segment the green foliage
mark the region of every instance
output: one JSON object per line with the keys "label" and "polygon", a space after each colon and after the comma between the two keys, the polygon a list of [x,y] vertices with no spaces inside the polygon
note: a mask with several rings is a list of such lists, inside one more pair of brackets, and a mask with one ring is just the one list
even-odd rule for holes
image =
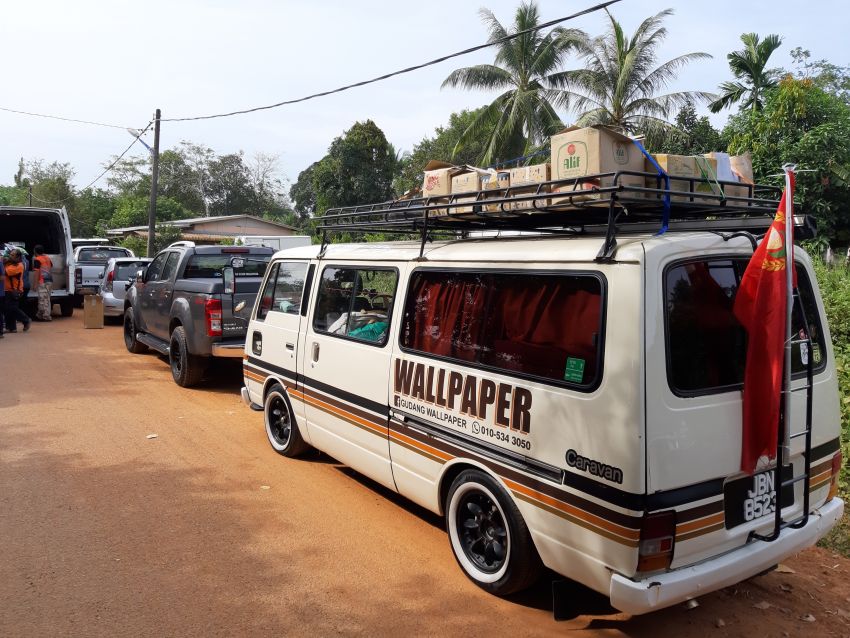
{"label": "green foliage", "polygon": [[768,35],[762,42],[756,33],[741,34],[741,40],[745,48],[727,55],[731,71],[737,80],[720,84],[721,95],[708,105],[713,114],[742,101],[741,110],[759,111],[762,107],[765,92],[776,85],[779,73],[777,69],[768,69],[766,65],[771,55],[781,44],[782,38],[776,34]]}
{"label": "green foliage", "polygon": [[755,177],[758,182],[782,184],[782,179],[775,176],[786,162],[795,162],[800,170],[813,171],[798,173],[796,196],[802,203],[805,212],[815,215],[819,231],[834,241],[847,241],[850,237],[850,114],[850,108],[840,99],[815,86],[811,80],[786,76],[775,89],[769,92],[763,110],[739,113],[731,118],[723,135],[729,138],[729,150],[732,154],[751,150]]}
{"label": "green foliage", "polygon": [[726,151],[726,146],[719,131],[712,126],[707,116],[697,117],[696,110],[692,103],[688,103],[681,109],[676,117],[675,126],[667,130],[658,130],[655,126],[645,132],[646,138],[644,146],[651,152],[684,155],[699,155],[714,151]]}
{"label": "green foliage", "polygon": [[552,75],[553,84],[564,90],[558,97],[556,103],[579,112],[578,124],[584,126],[598,124],[610,126],[629,133],[634,132],[669,128],[669,120],[677,110],[690,103],[705,101],[714,97],[708,93],[697,91],[662,93],[676,78],[680,70],[691,62],[711,58],[709,54],[700,52],[684,54],[659,64],[656,51],[668,34],[662,22],[674,12],[668,9],[644,20],[630,38],[625,34],[620,23],[608,12],[609,30],[602,36],[592,37],[582,33],[575,43],[577,53],[584,63],[582,68]]}
{"label": "green foliage", "polygon": [[[107,228],[118,228],[132,226],[147,225],[150,207],[150,199],[146,196],[123,196],[115,199],[115,210],[112,216],[108,221]],[[167,197],[157,197],[156,221],[171,221],[190,217],[178,201]]]}
{"label": "green foliage", "polygon": [[392,198],[392,182],[396,159],[384,134],[372,120],[357,122],[341,136],[335,139],[330,146],[327,155],[313,168],[313,187],[316,199],[316,215],[322,216],[328,208],[355,205],[385,201]]}
{"label": "green foliage", "polygon": [[[816,257],[813,262],[831,334],[839,389],[842,436],[842,450],[845,461],[843,465],[839,482],[840,495],[846,502],[850,495],[850,465],[846,461],[850,456],[850,270],[845,266],[831,267]],[[850,515],[846,514],[844,519],[823,542],[827,546],[850,557]]]}
{"label": "green foliage", "polygon": [[27,189],[16,186],[0,186],[0,205],[13,206],[22,206],[27,205]]}
{"label": "green foliage", "polygon": [[[500,93],[490,105],[478,111],[456,144],[454,154],[460,153],[465,146],[487,140],[482,152],[473,163],[484,165],[525,155],[545,142],[547,137],[564,126],[556,112],[554,100],[558,95],[553,76],[560,68],[567,54],[585,34],[578,30],[557,28],[545,35],[541,30],[533,31],[515,39],[497,44],[497,53],[493,64],[485,64],[454,70],[443,83],[443,87],[461,87],[472,90],[496,91]],[[534,1],[524,2],[517,8],[513,24],[507,30],[488,9],[480,9],[480,15],[489,30],[489,42],[499,42],[509,35],[537,27],[540,23],[539,9]]]}
{"label": "green foliage", "polygon": [[316,203],[316,197],[313,185],[313,174],[319,162],[315,162],[307,168],[299,173],[297,180],[290,189],[289,195],[294,204],[295,211],[301,219],[306,219],[315,213]]}
{"label": "green foliage", "polygon": [[428,161],[433,160],[475,165],[485,153],[488,140],[487,135],[481,135],[476,139],[469,137],[464,145],[458,149],[457,145],[464,132],[470,128],[486,107],[483,107],[472,111],[466,110],[450,114],[448,126],[435,128],[434,137],[425,137],[413,147],[412,152],[405,154],[401,159],[399,172],[394,182],[395,191],[399,195],[414,188],[421,188],[424,168]]}
{"label": "green foliage", "polygon": [[838,66],[823,59],[815,61],[810,61],[811,54],[808,50],[804,50],[800,47],[797,47],[790,52],[796,68],[795,76],[804,79],[811,79],[815,86],[839,98],[846,104],[850,104],[850,66]]}
{"label": "green foliage", "polygon": [[145,238],[134,236],[129,236],[117,242],[117,245],[130,249],[137,256],[146,256],[147,246],[147,242]]}

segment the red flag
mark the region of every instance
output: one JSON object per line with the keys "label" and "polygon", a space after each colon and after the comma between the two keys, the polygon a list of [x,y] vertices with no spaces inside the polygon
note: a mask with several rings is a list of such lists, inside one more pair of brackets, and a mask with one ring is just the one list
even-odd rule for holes
{"label": "red flag", "polygon": [[741,470],[753,473],[761,456],[772,460],[776,455],[783,372],[787,292],[786,283],[786,247],[785,242],[786,198],[793,200],[794,176],[793,171],[789,175],[789,186],[783,193],[774,221],[750,260],[737,292],[733,313],[749,334],[743,394],[743,425]]}

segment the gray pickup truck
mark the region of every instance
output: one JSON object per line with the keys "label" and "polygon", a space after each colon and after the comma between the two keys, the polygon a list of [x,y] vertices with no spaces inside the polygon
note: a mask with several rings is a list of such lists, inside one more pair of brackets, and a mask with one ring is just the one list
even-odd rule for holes
{"label": "gray pickup truck", "polygon": [[178,386],[188,387],[199,383],[212,357],[242,357],[249,318],[268,262],[273,253],[273,249],[260,247],[195,246],[188,242],[180,242],[158,253],[146,269],[139,271],[134,283],[129,285],[125,299],[124,339],[127,350],[138,354],[149,348],[168,356],[173,377]]}

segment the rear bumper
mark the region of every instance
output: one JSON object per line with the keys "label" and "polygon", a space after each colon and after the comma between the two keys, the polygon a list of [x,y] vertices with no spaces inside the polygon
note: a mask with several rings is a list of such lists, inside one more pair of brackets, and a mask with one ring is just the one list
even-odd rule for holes
{"label": "rear bumper", "polygon": [[615,573],[611,579],[609,596],[613,607],[631,614],[641,614],[682,602],[742,581],[771,568],[786,557],[814,544],[827,533],[843,514],[844,505],[841,499],[835,498],[810,514],[808,525],[799,529],[784,529],[777,540],[772,542],[752,541],[745,546],[721,556],[695,565],[678,569],[670,572],[653,575],[640,580],[632,580]]}
{"label": "rear bumper", "polygon": [[124,312],[124,300],[115,298],[112,294],[106,293],[103,295],[104,311],[105,316],[121,316]]}
{"label": "rear bumper", "polygon": [[243,358],[245,345],[243,340],[238,342],[218,342],[211,344],[211,353],[213,357],[236,358]]}
{"label": "rear bumper", "polygon": [[263,406],[253,403],[251,400],[249,392],[247,388],[243,386],[241,389],[241,397],[246,406],[250,408],[255,411],[263,411]]}

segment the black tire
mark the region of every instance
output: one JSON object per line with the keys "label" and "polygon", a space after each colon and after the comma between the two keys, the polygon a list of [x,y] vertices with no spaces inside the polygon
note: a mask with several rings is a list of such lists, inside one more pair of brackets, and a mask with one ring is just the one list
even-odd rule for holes
{"label": "black tire", "polygon": [[543,568],[526,525],[517,507],[499,483],[489,475],[477,470],[465,470],[453,481],[446,500],[446,522],[451,546],[456,559],[464,573],[478,586],[494,595],[503,596],[525,589],[537,581]]}
{"label": "black tire", "polygon": [[207,366],[206,358],[191,354],[188,349],[188,343],[183,325],[177,326],[171,334],[169,350],[169,361],[173,378],[179,386],[188,388],[194,386],[202,379]]}
{"label": "black tire", "polygon": [[71,317],[74,312],[74,303],[72,298],[66,297],[59,302],[61,314],[62,317]]}
{"label": "black tire", "polygon": [[274,384],[269,390],[264,401],[264,420],[267,437],[273,449],[281,455],[292,458],[302,455],[310,449],[310,445],[304,441],[300,431],[288,398],[284,389],[280,384]]}
{"label": "black tire", "polygon": [[136,354],[144,353],[148,348],[136,339],[137,328],[135,324],[133,307],[130,307],[125,311],[123,321],[123,334],[125,346],[129,352]]}

